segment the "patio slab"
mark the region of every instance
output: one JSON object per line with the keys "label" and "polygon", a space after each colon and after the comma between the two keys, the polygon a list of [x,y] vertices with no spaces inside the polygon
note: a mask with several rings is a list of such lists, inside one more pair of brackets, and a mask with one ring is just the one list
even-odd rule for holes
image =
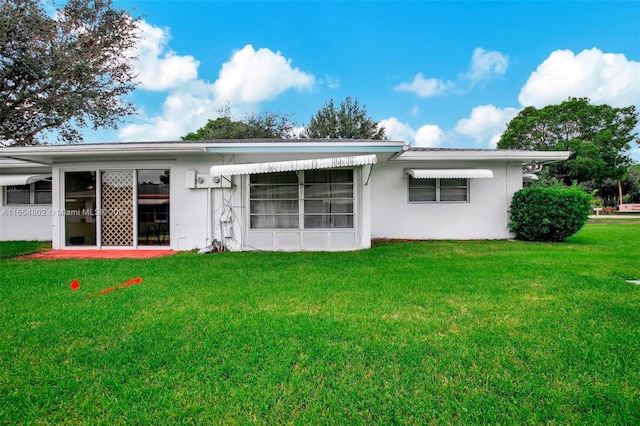
{"label": "patio slab", "polygon": [[175,254],[177,251],[167,250],[50,250],[18,257],[22,259],[43,259],[47,260],[60,259],[145,259],[161,257]]}

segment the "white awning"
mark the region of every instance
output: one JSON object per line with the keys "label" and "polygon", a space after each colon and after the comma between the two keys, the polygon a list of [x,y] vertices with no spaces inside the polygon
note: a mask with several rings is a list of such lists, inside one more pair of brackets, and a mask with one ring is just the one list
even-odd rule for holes
{"label": "white awning", "polygon": [[493,178],[493,171],[486,169],[405,169],[406,173],[416,179],[451,178],[449,179],[462,178]]}
{"label": "white awning", "polygon": [[377,156],[372,154],[370,155],[352,156],[328,158],[286,161],[227,165],[211,166],[210,173],[211,176],[221,176],[242,175],[268,173],[291,171],[321,169],[350,167],[377,164]]}
{"label": "white awning", "polygon": [[12,174],[10,175],[0,175],[0,186],[24,185],[43,180],[51,178],[52,174]]}

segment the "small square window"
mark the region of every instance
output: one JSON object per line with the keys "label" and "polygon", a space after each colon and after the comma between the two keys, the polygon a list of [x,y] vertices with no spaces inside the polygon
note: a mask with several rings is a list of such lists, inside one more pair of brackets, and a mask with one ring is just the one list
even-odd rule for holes
{"label": "small square window", "polygon": [[49,181],[38,181],[34,183],[22,185],[11,185],[6,187],[4,201],[5,205],[25,205],[42,204],[49,205],[52,201],[52,183]]}
{"label": "small square window", "polygon": [[444,178],[418,179],[408,176],[408,184],[409,202],[414,203],[428,203],[451,202],[469,202],[469,180],[465,178],[450,179]]}

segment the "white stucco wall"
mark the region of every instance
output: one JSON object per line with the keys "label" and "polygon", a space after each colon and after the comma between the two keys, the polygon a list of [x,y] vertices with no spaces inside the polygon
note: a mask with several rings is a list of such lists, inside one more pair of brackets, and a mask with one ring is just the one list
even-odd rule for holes
{"label": "white stucco wall", "polygon": [[[395,162],[376,164],[372,178],[372,203],[371,208],[372,238],[423,239],[504,239],[512,236],[507,227],[508,219],[508,209],[513,193],[522,187],[520,163],[507,164],[503,162],[484,163],[441,163]],[[469,203],[409,203],[407,177],[404,168],[479,168],[492,170],[494,175],[493,179],[470,179]]]}
{"label": "white stucco wall", "polygon": [[[356,235],[356,248],[369,248],[371,238],[426,239],[504,239],[512,236],[508,230],[508,208],[513,194],[522,187],[520,162],[507,163],[503,161],[483,162],[438,162],[382,161],[374,166],[370,176],[368,165],[357,173],[356,183],[359,188],[356,195],[358,229]],[[219,217],[229,207],[232,212],[232,237],[223,240],[231,250],[254,249],[249,243],[246,205],[247,201],[246,179],[240,176],[232,177],[235,188],[218,189],[190,188],[186,180],[190,170],[207,176],[211,165],[285,160],[305,158],[309,155],[210,155],[180,156],[166,160],[114,161],[56,164],[53,168],[53,206],[1,206],[0,214],[0,240],[25,239],[52,240],[54,248],[64,248],[64,215],[39,214],[21,215],[7,213],[7,209],[29,209],[58,212],[64,207],[62,180],[64,171],[77,171],[119,169],[170,169],[170,247],[175,250],[199,249],[210,244],[212,238],[221,239],[228,234],[228,228],[223,232]],[[469,203],[409,203],[406,168],[474,168],[491,169],[494,175],[493,179],[471,179]],[[215,218],[210,217],[213,210]]]}
{"label": "white stucco wall", "polygon": [[51,219],[52,205],[4,205],[0,206],[0,241],[27,240],[50,241],[52,236],[52,217]]}
{"label": "white stucco wall", "polygon": [[[187,171],[194,171],[200,174],[208,175],[211,166],[222,164],[223,156],[213,155],[207,159],[199,158],[182,158],[174,163],[171,169],[171,212],[172,232],[171,245],[173,249],[180,250],[200,249],[211,244],[212,237],[218,240],[222,239],[223,234],[220,223],[220,217],[225,207],[231,207],[234,218],[232,222],[232,238],[225,238],[225,243],[233,248],[239,246],[240,225],[234,216],[240,217],[240,189],[227,188],[223,189],[189,188],[186,181]],[[212,220],[211,214],[212,210],[215,216]]]}

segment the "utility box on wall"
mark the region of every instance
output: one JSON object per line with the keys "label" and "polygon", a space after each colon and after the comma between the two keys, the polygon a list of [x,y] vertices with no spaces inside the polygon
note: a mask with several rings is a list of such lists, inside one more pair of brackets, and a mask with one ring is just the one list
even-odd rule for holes
{"label": "utility box on wall", "polygon": [[195,170],[188,170],[185,177],[186,187],[191,189],[222,188],[232,188],[232,183],[228,178],[221,176],[216,176],[212,177],[209,173],[199,173]]}

